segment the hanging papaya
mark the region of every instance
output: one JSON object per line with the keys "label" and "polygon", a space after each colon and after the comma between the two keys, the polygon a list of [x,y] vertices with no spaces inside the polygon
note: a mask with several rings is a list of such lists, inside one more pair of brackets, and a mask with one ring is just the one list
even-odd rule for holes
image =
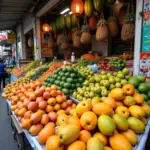
{"label": "hanging papaya", "polygon": [[104,8],[105,0],[93,0],[94,6],[94,8],[97,9],[95,10],[99,12]]}
{"label": "hanging papaya", "polygon": [[84,9],[85,15],[89,17],[92,15],[93,9],[93,5],[92,0],[85,0]]}
{"label": "hanging papaya", "polygon": [[62,16],[58,19],[60,19],[60,27],[62,30],[65,26],[65,21],[64,16]]}
{"label": "hanging papaya", "polygon": [[56,20],[56,26],[59,31],[60,29],[60,20],[59,16]]}
{"label": "hanging papaya", "polygon": [[71,19],[70,15],[67,15],[65,18],[65,23],[67,28],[71,28]]}
{"label": "hanging papaya", "polygon": [[76,27],[77,25],[77,19],[76,15],[72,14],[71,17],[71,21],[72,27]]}

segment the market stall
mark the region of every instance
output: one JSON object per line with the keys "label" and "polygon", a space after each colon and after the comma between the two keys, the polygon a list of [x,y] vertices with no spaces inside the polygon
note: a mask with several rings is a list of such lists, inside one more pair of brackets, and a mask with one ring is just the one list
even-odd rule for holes
{"label": "market stall", "polygon": [[36,60],[20,68],[16,68],[12,70],[12,74],[20,78],[5,87],[3,95],[6,99],[10,109],[17,122],[22,129],[33,149],[38,150],[49,150],[53,149],[72,150],[76,149],[87,150],[105,149],[108,150],[116,150],[120,149],[125,150],[143,150],[145,147],[150,128],[150,84],[144,75],[133,75],[134,35],[135,27],[135,11],[136,1],[118,0],[120,1],[111,0],[107,1],[87,0],[84,1],[80,0],[65,0],[60,2],[41,16],[40,20],[41,44],[41,61]]}

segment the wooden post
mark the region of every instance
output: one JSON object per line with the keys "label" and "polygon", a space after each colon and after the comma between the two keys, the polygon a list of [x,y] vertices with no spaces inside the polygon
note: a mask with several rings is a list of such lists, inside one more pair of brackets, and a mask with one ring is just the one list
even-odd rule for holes
{"label": "wooden post", "polygon": [[141,39],[142,41],[141,35],[142,37],[142,15],[141,17],[140,12],[144,11],[143,10],[143,0],[136,0],[136,13],[135,28],[135,38],[134,53],[134,66],[133,71],[134,75],[135,75],[139,74],[140,66],[140,58],[141,46],[142,42]]}

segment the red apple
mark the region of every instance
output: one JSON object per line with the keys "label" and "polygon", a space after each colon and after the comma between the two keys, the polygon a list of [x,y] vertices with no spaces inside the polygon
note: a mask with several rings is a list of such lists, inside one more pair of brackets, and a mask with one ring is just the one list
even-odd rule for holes
{"label": "red apple", "polygon": [[66,113],[69,114],[69,113],[72,108],[72,107],[69,106],[69,108],[68,106],[66,110],[65,108]]}
{"label": "red apple", "polygon": [[44,92],[43,94],[43,98],[47,100],[50,98],[50,93],[48,92]]}
{"label": "red apple", "polygon": [[69,106],[73,105],[72,104],[72,100],[67,100],[68,107]]}
{"label": "red apple", "polygon": [[36,102],[31,102],[33,101],[29,102],[28,106],[28,110],[35,112],[38,110],[38,103]]}
{"label": "red apple", "polygon": [[35,92],[36,96],[38,96],[38,97],[43,95],[43,90],[39,88],[39,90],[38,88]]}
{"label": "red apple", "polygon": [[35,101],[36,99],[36,95],[33,91],[29,96],[29,98],[31,101]]}
{"label": "red apple", "polygon": [[62,95],[62,92],[59,90],[57,90],[57,95]]}
{"label": "red apple", "polygon": [[57,113],[55,112],[50,112],[48,115],[50,120],[54,122],[57,120]]}
{"label": "red apple", "polygon": [[36,100],[37,104],[38,103],[45,100],[44,99],[41,95],[40,97],[37,97]]}
{"label": "red apple", "polygon": [[47,102],[46,101],[43,101],[39,102],[39,109],[40,109],[44,110],[47,106]]}
{"label": "red apple", "polygon": [[62,103],[61,106],[62,109],[66,109],[68,106],[67,102],[66,101]]}

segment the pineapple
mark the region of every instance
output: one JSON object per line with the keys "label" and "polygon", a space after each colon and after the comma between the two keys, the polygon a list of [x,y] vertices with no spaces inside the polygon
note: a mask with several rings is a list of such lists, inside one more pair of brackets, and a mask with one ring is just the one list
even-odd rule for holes
{"label": "pineapple", "polygon": [[113,37],[117,36],[119,32],[119,27],[118,26],[116,17],[112,16],[111,15],[108,19],[108,24],[110,35]]}
{"label": "pineapple", "polygon": [[67,49],[69,45],[67,36],[62,36],[61,41],[61,48],[63,49]]}
{"label": "pineapple", "polygon": [[77,48],[81,47],[81,42],[80,41],[81,35],[81,31],[76,31],[73,39],[73,43],[74,47],[78,47]]}
{"label": "pineapple", "polygon": [[129,13],[125,15],[124,21],[121,32],[121,39],[124,41],[130,41],[134,39],[135,29],[135,22],[134,21],[135,17],[133,13]]}
{"label": "pineapple", "polygon": [[84,44],[91,44],[92,39],[91,35],[89,31],[89,25],[83,25],[81,29],[82,33],[80,40],[81,43]]}
{"label": "pineapple", "polygon": [[98,23],[97,24],[96,38],[96,40],[101,41],[103,41],[107,39],[109,34],[108,30],[108,26],[106,20],[104,19],[100,19]]}

